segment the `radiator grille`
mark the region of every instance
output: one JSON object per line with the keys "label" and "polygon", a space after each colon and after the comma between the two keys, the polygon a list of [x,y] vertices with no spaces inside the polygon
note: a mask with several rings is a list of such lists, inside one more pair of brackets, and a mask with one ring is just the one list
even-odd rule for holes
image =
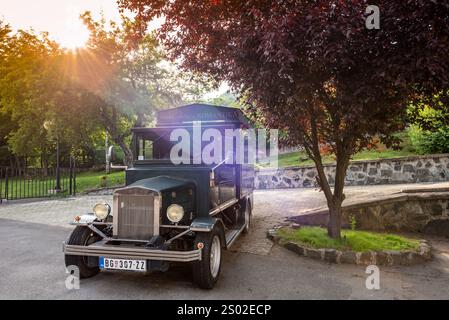
{"label": "radiator grille", "polygon": [[159,222],[159,217],[155,217],[155,207],[154,209],[155,198],[155,194],[115,194],[114,204],[118,207],[114,212],[114,234],[121,239],[127,239],[148,240],[158,232]]}

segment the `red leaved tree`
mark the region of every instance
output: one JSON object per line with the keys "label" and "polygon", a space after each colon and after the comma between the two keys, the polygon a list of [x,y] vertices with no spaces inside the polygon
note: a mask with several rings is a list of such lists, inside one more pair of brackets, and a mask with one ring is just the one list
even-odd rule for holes
{"label": "red leaved tree", "polygon": [[[254,111],[261,115],[267,126],[285,130],[287,143],[302,144],[316,165],[318,182],[326,197],[330,213],[329,236],[336,238],[340,237],[343,191],[346,172],[352,155],[372,142],[373,136],[390,146],[396,142],[392,134],[403,128],[407,103],[416,98],[432,95],[448,88],[449,66],[449,6],[447,1],[439,0],[368,1],[358,0],[250,0],[246,1],[232,0],[199,1],[119,0],[121,8],[133,10],[144,31],[147,23],[157,16],[162,16],[166,19],[158,34],[173,59],[180,59],[185,69],[208,73],[220,80],[226,80],[236,89],[248,96]],[[336,171],[333,177],[327,176],[324,170],[320,150],[321,145],[327,145],[336,156]],[[380,29],[367,29],[366,24],[366,7],[376,4],[380,9]],[[334,181],[333,189],[329,181]]]}

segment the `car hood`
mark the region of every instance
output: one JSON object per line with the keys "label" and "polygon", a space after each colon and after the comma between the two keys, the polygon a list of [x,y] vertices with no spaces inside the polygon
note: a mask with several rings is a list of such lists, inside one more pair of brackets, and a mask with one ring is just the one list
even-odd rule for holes
{"label": "car hood", "polygon": [[194,187],[195,185],[194,181],[185,179],[177,178],[166,176],[159,176],[157,177],[142,179],[137,181],[127,186],[126,188],[131,188],[136,187],[148,189],[160,192],[175,190],[185,187]]}

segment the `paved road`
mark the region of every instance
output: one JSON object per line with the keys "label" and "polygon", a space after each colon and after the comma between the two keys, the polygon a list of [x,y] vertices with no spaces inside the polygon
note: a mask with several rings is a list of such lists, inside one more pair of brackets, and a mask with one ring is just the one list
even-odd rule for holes
{"label": "paved road", "polygon": [[[325,204],[323,194],[313,189],[298,189],[294,190],[257,191],[253,230],[249,235],[241,238],[233,249],[224,255],[223,273],[217,287],[211,291],[204,291],[197,288],[190,282],[190,270],[185,266],[176,266],[164,274],[145,275],[129,273],[102,273],[94,278],[81,281],[81,290],[68,291],[65,287],[66,276],[61,244],[70,231],[66,223],[75,215],[84,213],[99,200],[110,201],[110,196],[81,197],[76,199],[25,203],[11,203],[0,206],[0,299],[203,299],[381,299],[449,299],[449,241],[435,238],[430,239],[435,249],[436,257],[432,262],[425,265],[399,268],[395,267],[381,267],[381,291],[370,291],[365,288],[366,270],[360,266],[328,264],[298,256],[282,248],[275,246],[265,238],[266,229],[287,217]],[[352,199],[396,192],[406,186],[376,186],[378,187],[347,188],[348,199]]]}
{"label": "paved road", "polygon": [[[263,255],[269,254],[273,243],[266,238],[266,230],[283,221],[287,217],[297,215],[309,210],[325,206],[326,202],[323,193],[317,189],[310,188],[302,189],[255,191],[255,203],[253,225],[254,232],[248,239],[238,242],[234,250],[241,252]],[[89,212],[95,204],[101,202],[112,203],[112,195],[99,195],[97,196],[84,196],[56,200],[11,202],[0,205],[0,218],[27,222],[40,223],[67,228],[72,228],[68,224],[75,216]],[[390,186],[346,187],[347,198],[346,202],[359,200],[369,197],[370,199],[376,195],[382,195],[399,191],[408,185],[394,185]]]}
{"label": "paved road", "polygon": [[165,274],[154,274],[146,276],[132,273],[102,273],[91,279],[82,280],[80,290],[69,291],[65,287],[66,276],[60,242],[67,236],[67,228],[0,219],[0,299],[215,299],[384,299],[449,299],[449,251],[428,265],[403,268],[381,268],[381,291],[370,291],[365,288],[365,275],[363,267],[346,265],[333,265],[297,256],[284,249],[275,246],[268,256],[238,252],[226,252],[224,256],[223,272],[217,287],[211,291],[204,291],[197,288],[191,283],[189,269],[184,266],[176,266]]}

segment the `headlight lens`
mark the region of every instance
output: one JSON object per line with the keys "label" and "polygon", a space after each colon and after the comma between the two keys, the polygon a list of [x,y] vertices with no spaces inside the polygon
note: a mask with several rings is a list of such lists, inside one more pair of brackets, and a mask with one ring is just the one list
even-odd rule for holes
{"label": "headlight lens", "polygon": [[103,220],[107,218],[111,211],[111,209],[110,205],[106,204],[99,203],[94,206],[93,211],[95,215],[99,220]]}
{"label": "headlight lens", "polygon": [[167,217],[171,222],[176,223],[180,222],[184,216],[184,210],[182,206],[175,204],[174,204],[167,208]]}

